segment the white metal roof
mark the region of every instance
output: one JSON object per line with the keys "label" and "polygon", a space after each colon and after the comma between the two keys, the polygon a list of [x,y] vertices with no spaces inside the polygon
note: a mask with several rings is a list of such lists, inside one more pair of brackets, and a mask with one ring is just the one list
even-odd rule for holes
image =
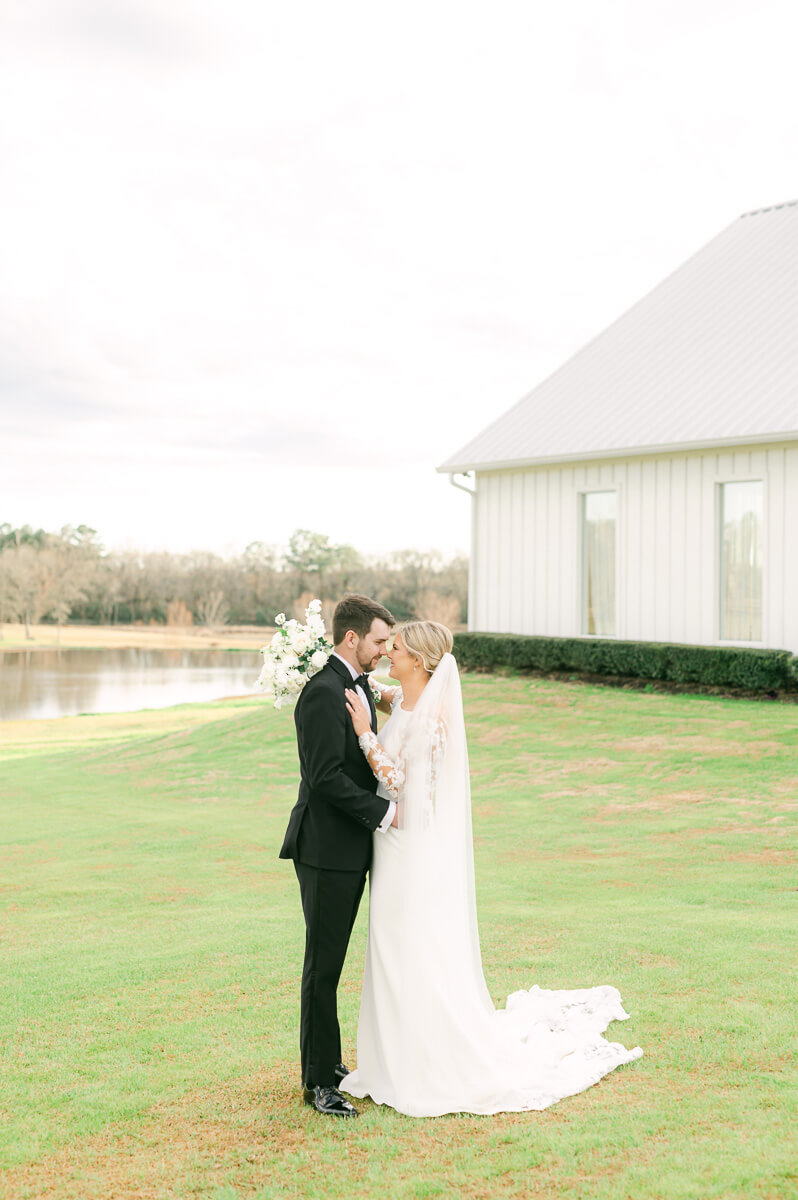
{"label": "white metal roof", "polygon": [[437,469],[450,472],[714,446],[798,438],[798,201],[743,215],[550,376]]}

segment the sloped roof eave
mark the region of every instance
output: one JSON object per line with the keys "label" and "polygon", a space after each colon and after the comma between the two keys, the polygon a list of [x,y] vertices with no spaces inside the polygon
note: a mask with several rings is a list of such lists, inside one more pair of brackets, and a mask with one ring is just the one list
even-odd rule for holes
{"label": "sloped roof eave", "polygon": [[446,458],[443,469],[457,470],[562,461],[667,452],[677,447],[778,439],[780,429],[798,430],[798,340],[795,336],[795,317],[798,310],[798,201],[753,213],[735,221],[477,435]]}
{"label": "sloped roof eave", "polygon": [[764,434],[746,435],[732,438],[654,445],[611,448],[562,454],[554,454],[515,459],[501,459],[478,462],[470,461],[455,462],[449,461],[436,467],[437,473],[458,474],[474,471],[518,470],[523,468],[549,465],[553,466],[571,462],[605,461],[620,458],[645,457],[715,449],[722,450],[745,446],[760,446],[794,441],[798,441],[798,430]]}

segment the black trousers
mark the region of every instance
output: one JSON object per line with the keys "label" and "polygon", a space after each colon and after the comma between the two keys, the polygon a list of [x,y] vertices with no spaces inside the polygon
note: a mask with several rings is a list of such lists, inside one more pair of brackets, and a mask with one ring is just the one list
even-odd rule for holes
{"label": "black trousers", "polygon": [[335,1082],[334,1068],[341,1060],[341,1044],[337,1010],[337,988],[366,879],[366,871],[336,871],[314,867],[295,861],[306,927],[306,940],[301,992],[300,1045],[303,1083],[310,1086],[333,1086]]}

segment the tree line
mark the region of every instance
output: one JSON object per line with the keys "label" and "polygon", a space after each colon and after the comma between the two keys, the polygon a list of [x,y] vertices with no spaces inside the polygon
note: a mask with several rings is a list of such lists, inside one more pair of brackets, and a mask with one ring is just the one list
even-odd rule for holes
{"label": "tree line", "polygon": [[65,526],[58,532],[1,524],[0,529],[0,622],[24,622],[27,628],[43,621],[61,625],[69,621],[88,624],[271,625],[277,612],[301,616],[310,597],[320,597],[329,629],[332,606],[346,592],[368,593],[391,610],[398,621],[420,616],[456,626],[466,621],[468,559],[460,557],[446,561],[436,552],[401,551],[384,560],[365,558],[351,546],[332,544],[327,536],[310,530],[296,530],[283,550],[260,541],[250,544],[241,555],[227,559],[205,551],[180,554],[160,552],[106,551],[96,531],[85,525]]}

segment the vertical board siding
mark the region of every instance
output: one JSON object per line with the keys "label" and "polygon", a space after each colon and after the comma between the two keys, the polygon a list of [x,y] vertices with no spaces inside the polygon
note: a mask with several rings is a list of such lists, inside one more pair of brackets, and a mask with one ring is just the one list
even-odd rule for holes
{"label": "vertical board siding", "polygon": [[785,523],[783,557],[783,601],[782,610],[784,625],[782,645],[798,655],[798,446],[793,445],[785,448],[784,459],[784,519]]}
{"label": "vertical board siding", "polygon": [[499,475],[497,481],[498,490],[499,524],[496,541],[497,550],[496,563],[496,593],[493,597],[493,604],[496,609],[494,620],[502,631],[508,629],[510,597],[508,593],[510,588],[510,580],[508,568],[510,556],[510,541],[512,534],[510,526],[510,513],[509,480],[508,475]]}
{"label": "vertical board siding", "polygon": [[[767,452],[763,475],[765,482],[765,506],[764,601],[767,615],[765,633],[767,641],[776,646],[784,645],[785,629],[785,558],[789,551],[785,536],[786,524],[785,450],[781,448]],[[793,603],[798,604],[798,596]]]}
{"label": "vertical board siding", "polygon": [[579,604],[578,600],[581,575],[578,559],[579,551],[579,521],[578,500],[575,484],[575,472],[568,466],[561,471],[561,495],[560,550],[559,554],[560,570],[560,623],[559,627],[561,636],[569,636],[575,622],[578,629],[579,613]]}
{"label": "vertical board siding", "polygon": [[672,640],[684,642],[686,629],[687,571],[686,567],[687,491],[687,463],[684,456],[671,460],[670,483],[671,502],[669,536],[670,543],[669,566],[669,609]]}
{"label": "vertical board siding", "polygon": [[535,540],[537,559],[537,565],[535,585],[534,612],[535,633],[545,633],[547,629],[546,588],[546,576],[549,569],[548,550],[548,519],[546,489],[546,474],[540,470],[534,473],[535,489]]}
{"label": "vertical board siding", "polygon": [[624,465],[625,486],[622,509],[622,524],[619,534],[625,545],[624,564],[621,586],[624,594],[624,607],[626,636],[633,639],[642,639],[641,588],[641,553],[643,530],[641,503],[641,465],[639,461],[632,461]]}
{"label": "vertical board siding", "polygon": [[671,491],[671,459],[662,459],[655,462],[655,495],[657,539],[654,554],[654,571],[653,582],[654,604],[654,640],[661,641],[669,640],[669,631],[673,626],[670,600],[672,500]]}
{"label": "vertical board siding", "polygon": [[688,629],[687,642],[713,644],[719,640],[719,601],[718,597],[719,577],[717,489],[717,478],[719,471],[718,455],[709,454],[700,456],[700,486],[697,498],[697,511],[696,516],[699,527],[699,548],[698,577],[699,587],[695,611]]}
{"label": "vertical board siding", "polygon": [[470,569],[475,572],[475,592],[476,600],[474,613],[470,618],[471,627],[478,629],[489,629],[488,597],[490,590],[490,577],[489,562],[491,511],[490,479],[478,476],[474,501],[477,522],[476,551],[475,563]]}
{"label": "vertical board siding", "polygon": [[501,569],[503,556],[506,552],[505,537],[503,526],[503,475],[496,475],[492,482],[492,504],[493,518],[491,530],[491,556],[490,585],[488,597],[488,617],[493,628],[503,629],[501,611],[503,582]]}
{"label": "vertical board siding", "polygon": [[655,634],[657,609],[656,602],[656,568],[657,536],[656,485],[656,461],[644,459],[641,463],[641,480],[640,501],[642,532],[642,538],[640,552],[640,592],[641,632],[639,636],[645,640],[654,640]]}
{"label": "vertical board siding", "polygon": [[706,644],[718,643],[718,484],[737,478],[763,478],[765,485],[763,644],[798,650],[798,446],[791,444],[723,453],[698,451],[655,457],[478,473],[473,508],[472,610],[468,621],[472,629],[556,636],[581,635],[581,493],[614,487],[618,492],[617,552],[618,556],[617,631],[618,638]]}
{"label": "vertical board siding", "polygon": [[685,571],[684,619],[678,639],[683,642],[700,641],[698,626],[702,595],[703,550],[701,516],[702,466],[701,457],[686,456],[684,485],[685,517],[684,567]]}
{"label": "vertical board siding", "polygon": [[520,473],[522,481],[522,499],[524,518],[522,541],[518,548],[518,552],[521,559],[523,575],[522,594],[522,609],[519,632],[526,634],[532,634],[535,628],[534,609],[535,580],[538,563],[535,544],[535,505],[534,478],[529,471]]}
{"label": "vertical board siding", "polygon": [[558,562],[562,549],[559,534],[559,492],[558,485],[561,472],[557,470],[550,470],[545,473],[547,509],[549,513],[548,531],[549,537],[549,552],[546,576],[546,608],[547,612],[545,633],[556,637],[559,623],[558,585]]}

